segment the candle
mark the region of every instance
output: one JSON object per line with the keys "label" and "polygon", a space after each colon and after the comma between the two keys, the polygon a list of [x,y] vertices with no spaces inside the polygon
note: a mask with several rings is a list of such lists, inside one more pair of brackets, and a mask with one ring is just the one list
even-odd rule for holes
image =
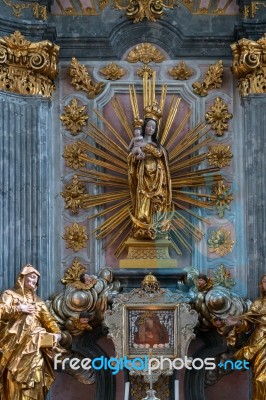
{"label": "candle", "polygon": [[152,376],[150,373],[149,376],[150,389],[152,389]]}
{"label": "candle", "polygon": [[179,380],[175,380],[175,384],[174,386],[175,392],[174,390],[175,395],[174,398],[175,400],[179,400]]}
{"label": "candle", "polygon": [[129,394],[130,382],[126,382],[125,385],[125,393],[124,400],[129,400]]}

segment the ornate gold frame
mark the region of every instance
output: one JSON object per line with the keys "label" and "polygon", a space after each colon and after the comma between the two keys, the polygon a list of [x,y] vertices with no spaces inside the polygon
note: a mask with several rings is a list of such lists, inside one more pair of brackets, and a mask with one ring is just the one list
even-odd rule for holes
{"label": "ornate gold frame", "polygon": [[[123,354],[130,358],[134,358],[142,356],[152,355],[154,357],[159,356],[163,356],[171,358],[176,358],[178,356],[180,345],[178,342],[179,335],[177,335],[177,322],[179,318],[179,304],[173,304],[161,303],[154,305],[128,304],[123,306],[123,333],[124,331],[123,340]],[[131,337],[129,315],[131,311],[139,311],[139,316],[144,314],[148,312],[158,314],[162,314],[163,311],[171,312],[171,318],[172,328],[171,330],[167,329],[169,337],[170,346],[162,348],[158,347],[150,347],[136,348],[131,352],[130,345],[130,341]]]}

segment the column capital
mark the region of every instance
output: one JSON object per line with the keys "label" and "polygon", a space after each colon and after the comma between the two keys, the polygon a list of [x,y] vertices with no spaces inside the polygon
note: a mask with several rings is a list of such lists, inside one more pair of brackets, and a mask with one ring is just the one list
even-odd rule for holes
{"label": "column capital", "polygon": [[231,47],[233,54],[233,63],[232,70],[234,75],[238,80],[238,85],[241,96],[247,96],[251,94],[266,93],[266,33],[263,37],[256,41],[243,38],[231,45]]}
{"label": "column capital", "polygon": [[16,31],[9,36],[0,38],[0,89],[2,90],[25,95],[36,95],[46,97],[52,97],[52,94],[55,89],[54,80],[57,74],[57,59],[59,50],[59,46],[54,44],[49,41],[33,42],[28,41],[19,31]]}

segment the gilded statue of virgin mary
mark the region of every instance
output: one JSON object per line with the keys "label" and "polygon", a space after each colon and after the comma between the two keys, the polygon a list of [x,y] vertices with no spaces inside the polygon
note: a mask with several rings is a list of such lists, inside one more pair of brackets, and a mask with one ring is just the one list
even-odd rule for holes
{"label": "gilded statue of virgin mary", "polygon": [[[99,112],[95,111],[106,130],[91,122],[87,134],[95,143],[95,147],[88,141],[78,141],[82,153],[79,158],[95,168],[81,168],[82,176],[97,187],[102,186],[103,190],[96,194],[83,195],[82,204],[85,209],[105,206],[90,218],[105,217],[105,220],[96,227],[95,231],[97,239],[106,239],[106,248],[116,244],[115,254],[119,257],[126,248],[127,239],[138,241],[153,241],[159,239],[169,239],[177,253],[181,255],[181,247],[191,251],[190,236],[198,240],[205,234],[191,220],[191,216],[203,220],[191,207],[210,207],[210,194],[197,193],[197,187],[211,186],[222,178],[212,173],[219,169],[212,168],[196,169],[196,166],[206,159],[206,153],[200,151],[211,141],[211,137],[206,137],[206,126],[204,121],[184,134],[183,130],[191,114],[190,110],[182,116],[180,125],[174,124],[181,98],[174,95],[166,108],[167,86],[163,83],[156,94],[156,72],[151,78],[144,72],[142,87],[143,91],[137,95],[135,85],[129,85],[129,91],[132,114],[127,115],[128,106],[123,97],[116,96],[111,99],[110,104],[119,123],[115,126]],[[140,105],[143,106],[141,117],[139,111]]]}
{"label": "gilded statue of virgin mary", "polygon": [[129,182],[132,204],[132,211],[131,218],[133,222],[131,237],[135,239],[153,239],[166,236],[171,226],[171,216],[174,208],[172,202],[172,191],[167,150],[158,142],[158,124],[161,118],[162,114],[154,99],[153,104],[145,108],[144,121],[141,131],[141,135],[143,139],[138,145],[141,149],[143,154],[142,157],[137,157],[134,150],[129,152],[128,159],[128,164],[129,168],[128,173]]}

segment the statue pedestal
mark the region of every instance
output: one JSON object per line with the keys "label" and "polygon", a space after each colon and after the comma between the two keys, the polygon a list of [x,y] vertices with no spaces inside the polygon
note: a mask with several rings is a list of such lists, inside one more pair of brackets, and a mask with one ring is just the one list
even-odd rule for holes
{"label": "statue pedestal", "polygon": [[155,240],[142,240],[128,239],[125,243],[128,250],[128,254],[126,259],[121,259],[119,263],[119,267],[122,268],[177,268],[177,260],[171,258],[169,254],[169,250],[172,246],[171,241],[167,239]]}

